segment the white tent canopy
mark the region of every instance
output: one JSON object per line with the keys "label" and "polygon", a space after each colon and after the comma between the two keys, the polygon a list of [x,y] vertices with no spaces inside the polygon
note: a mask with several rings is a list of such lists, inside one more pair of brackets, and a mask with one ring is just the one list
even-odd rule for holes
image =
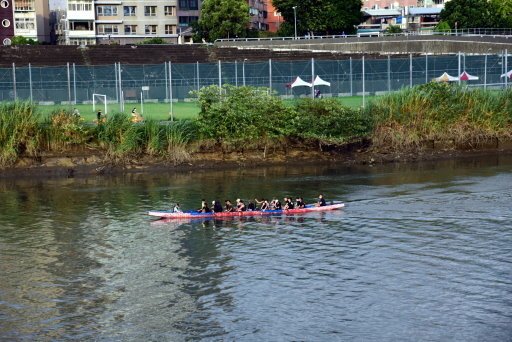
{"label": "white tent canopy", "polygon": [[434,81],[439,82],[447,82],[458,81],[459,79],[458,77],[454,77],[449,75],[448,73],[444,72],[440,77],[434,78]]}
{"label": "white tent canopy", "polygon": [[317,75],[313,83],[314,86],[318,86],[322,85],[329,86],[330,88],[331,84],[332,83],[325,81],[318,76]]}
{"label": "white tent canopy", "polygon": [[312,87],[312,84],[307,82],[303,80],[299,77],[297,77],[295,81],[292,83],[290,87],[292,88],[302,86]]}
{"label": "white tent canopy", "polygon": [[506,73],[501,75],[502,79],[503,77],[512,78],[512,70],[511,70]]}
{"label": "white tent canopy", "polygon": [[477,76],[475,76],[468,74],[465,70],[459,77],[460,80],[463,81],[477,80],[480,78]]}

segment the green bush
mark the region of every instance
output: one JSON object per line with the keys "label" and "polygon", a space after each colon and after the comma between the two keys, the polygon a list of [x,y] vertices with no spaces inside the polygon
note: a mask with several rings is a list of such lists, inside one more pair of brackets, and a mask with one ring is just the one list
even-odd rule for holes
{"label": "green bush", "polygon": [[295,135],[304,138],[311,138],[320,140],[321,142],[338,143],[342,143],[370,135],[372,131],[373,123],[372,117],[369,113],[365,114],[358,110],[349,108],[344,106],[336,99],[302,99],[297,104],[295,108],[295,116],[291,122],[290,131]]}
{"label": "green bush", "polygon": [[244,87],[235,87],[227,85],[220,89],[215,86],[204,88],[197,92],[201,109],[198,120],[198,128],[202,136],[208,139],[214,139],[220,142],[249,142],[256,146],[264,146],[271,141],[287,134],[286,123],[292,116],[292,109],[284,104],[281,99],[270,94],[270,90],[266,88]]}

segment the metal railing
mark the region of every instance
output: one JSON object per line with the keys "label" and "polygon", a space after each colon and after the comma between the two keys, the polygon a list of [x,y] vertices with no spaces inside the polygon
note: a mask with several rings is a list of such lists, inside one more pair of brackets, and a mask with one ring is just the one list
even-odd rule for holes
{"label": "metal railing", "polygon": [[292,41],[323,40],[349,38],[357,38],[370,36],[389,37],[427,36],[503,36],[505,37],[512,36],[512,29],[477,28],[469,28],[467,29],[458,29],[445,31],[425,30],[417,30],[411,31],[405,30],[400,33],[388,33],[383,30],[379,30],[368,32],[362,32],[355,34],[347,35],[349,34],[321,35],[308,35],[293,37],[276,37],[254,38],[228,38],[218,39],[214,42],[224,43],[222,42],[254,42],[277,41]]}

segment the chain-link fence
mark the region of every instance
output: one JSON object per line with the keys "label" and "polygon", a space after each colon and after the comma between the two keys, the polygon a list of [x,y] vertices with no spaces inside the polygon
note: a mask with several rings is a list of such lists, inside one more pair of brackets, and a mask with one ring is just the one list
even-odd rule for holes
{"label": "chain-link fence", "polygon": [[205,86],[230,84],[237,86],[243,85],[269,87],[279,95],[288,97],[309,96],[313,93],[310,87],[289,87],[298,76],[309,83],[317,76],[330,83],[330,86],[323,85],[316,87],[326,96],[377,95],[415,85],[426,83],[446,72],[455,77],[465,71],[479,79],[466,82],[470,86],[499,88],[508,86],[509,78],[501,76],[508,71],[508,54],[488,55],[459,55],[436,55],[392,57],[380,59],[353,59],[335,60],[273,61],[255,62],[243,61],[233,62],[144,65],[125,65],[121,64],[94,66],[87,66],[70,64],[59,67],[24,67],[0,68],[0,101],[19,99],[25,99],[44,104],[91,103],[94,94],[105,94],[109,102],[140,102],[141,98],[148,102],[163,102],[187,100],[193,97],[190,92]]}

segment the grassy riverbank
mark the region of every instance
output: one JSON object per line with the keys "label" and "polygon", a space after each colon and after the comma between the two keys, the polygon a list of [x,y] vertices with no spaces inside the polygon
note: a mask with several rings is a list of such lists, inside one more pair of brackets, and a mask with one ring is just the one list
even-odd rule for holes
{"label": "grassy riverbank", "polygon": [[110,113],[102,124],[91,124],[95,113],[79,118],[73,116],[70,109],[58,109],[50,113],[26,102],[6,103],[0,104],[0,167],[14,166],[21,156],[38,157],[44,154],[70,152],[91,153],[101,156],[105,162],[116,164],[128,163],[146,158],[177,164],[187,161],[193,154],[208,152],[221,156],[226,153],[260,154],[263,160],[277,151],[282,152],[292,148],[307,151],[343,150],[344,146],[355,144],[361,146],[370,141],[373,151],[410,152],[420,151],[436,141],[450,141],[453,147],[471,147],[490,140],[512,140],[512,91],[487,91],[480,89],[470,90],[447,84],[428,84],[372,99],[365,108],[345,106],[339,99],[303,99],[295,101],[284,101],[277,97],[269,95],[266,88],[225,86],[221,96],[217,86],[206,87],[196,93],[198,103],[186,103],[181,116],[175,115],[178,120],[169,123],[167,115],[158,120],[148,115],[143,123],[133,124],[128,114]]}

